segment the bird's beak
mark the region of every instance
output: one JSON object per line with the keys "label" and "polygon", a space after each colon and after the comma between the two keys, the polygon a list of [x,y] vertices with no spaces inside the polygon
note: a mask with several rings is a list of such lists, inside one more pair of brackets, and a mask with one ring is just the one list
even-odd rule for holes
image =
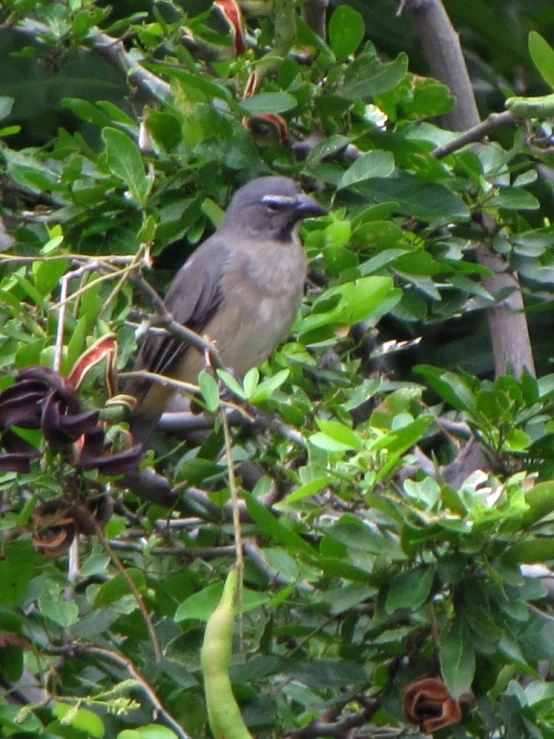
{"label": "bird's beak", "polygon": [[325,209],[314,200],[305,194],[300,194],[297,199],[297,203],[295,209],[299,218],[309,218],[322,216],[327,214],[327,210]]}

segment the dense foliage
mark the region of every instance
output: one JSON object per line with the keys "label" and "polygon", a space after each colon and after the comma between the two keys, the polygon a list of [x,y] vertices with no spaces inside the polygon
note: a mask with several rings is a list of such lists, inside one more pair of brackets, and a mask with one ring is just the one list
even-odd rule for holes
{"label": "dense foliage", "polygon": [[[2,191],[0,242],[0,683],[0,734],[7,737],[157,739],[210,736],[202,679],[207,673],[203,634],[233,563],[244,559],[243,587],[239,594],[240,636],[234,645],[230,676],[245,724],[257,736],[413,737],[437,731],[441,737],[554,737],[549,661],[554,658],[554,620],[545,564],[554,560],[554,375],[549,374],[554,232],[549,220],[552,197],[552,113],[554,12],[546,0],[446,3],[461,37],[484,128],[479,128],[473,99],[440,72],[457,36],[434,34],[440,0],[405,0],[401,15],[391,2],[307,3],[303,9],[285,0],[248,0],[242,27],[233,2],[128,2],[5,0],[0,10],[0,180]],[[271,172],[296,178],[330,211],[301,230],[310,265],[305,301],[288,340],[263,367],[238,380],[224,371],[200,377],[200,400],[212,415],[186,414],[177,429],[161,428],[146,461],[175,486],[174,508],[143,499],[120,485],[120,475],[139,459],[127,432],[125,399],[117,395],[116,374],[130,370],[141,319],[159,314],[159,299],[174,271],[220,221],[231,193],[247,180]]]}

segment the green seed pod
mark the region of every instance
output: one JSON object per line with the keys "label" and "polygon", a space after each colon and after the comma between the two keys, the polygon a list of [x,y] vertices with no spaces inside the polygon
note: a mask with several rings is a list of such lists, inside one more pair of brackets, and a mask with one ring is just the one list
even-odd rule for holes
{"label": "green seed pod", "polygon": [[209,724],[215,739],[253,739],[245,724],[233,694],[229,673],[235,617],[235,604],[239,578],[238,571],[235,567],[228,575],[220,602],[207,623],[200,657],[204,682]]}
{"label": "green seed pod", "polygon": [[554,93],[549,95],[533,97],[510,97],[505,102],[506,108],[510,110],[516,115],[527,118],[542,118],[551,117],[554,113]]}

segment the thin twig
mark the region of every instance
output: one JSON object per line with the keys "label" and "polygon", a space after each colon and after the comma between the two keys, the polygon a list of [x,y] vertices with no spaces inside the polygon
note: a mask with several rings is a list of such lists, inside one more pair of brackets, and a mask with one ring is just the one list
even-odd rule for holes
{"label": "thin twig", "polygon": [[235,546],[210,547],[206,547],[195,549],[191,549],[183,547],[148,547],[139,543],[119,540],[112,540],[108,543],[112,549],[120,551],[126,551],[157,556],[172,556],[180,558],[187,558],[192,561],[196,559],[206,560],[221,557],[226,557],[235,554]]}
{"label": "thin twig", "polygon": [[191,344],[200,351],[207,353],[210,358],[210,362],[218,369],[225,369],[225,366],[219,355],[215,346],[209,339],[205,338],[182,324],[176,321],[162,299],[143,277],[141,274],[136,274],[133,279],[139,288],[148,298],[155,310],[158,316],[150,319],[152,323],[159,326],[163,326],[172,334],[183,341]]}
{"label": "thin twig", "polygon": [[[51,310],[61,311],[67,302],[75,300],[88,290],[103,282],[111,280],[122,275],[134,272],[137,267],[133,262],[132,264],[107,274],[103,274],[91,282],[88,283],[71,294],[71,296],[66,296],[53,306]],[[67,273],[62,279],[68,281],[80,276],[86,272],[97,271],[101,265],[100,261],[95,261],[86,265],[79,270],[71,273]]]}
{"label": "thin twig", "polygon": [[159,638],[149,613],[141,596],[135,584],[125,568],[113,550],[109,542],[95,519],[91,515],[90,519],[93,523],[95,528],[95,532],[112,562],[120,573],[135,598],[140,609],[148,629],[150,635],[155,656],[156,662],[161,663],[163,658]]}
{"label": "thin twig", "polygon": [[[58,312],[58,321],[56,335],[53,367],[54,371],[60,373],[62,360],[66,310],[69,299],[68,294],[68,287],[71,280],[82,276],[88,272],[96,270],[98,266],[97,262],[93,261],[71,272],[66,273],[60,280],[61,285],[60,292],[61,299],[51,310]],[[75,296],[76,292],[71,297],[72,300]],[[83,290],[77,292],[83,292]]]}
{"label": "thin twig", "polygon": [[79,655],[95,655],[112,661],[125,668],[130,676],[139,684],[154,709],[176,733],[180,739],[192,739],[176,720],[163,706],[157,696],[153,688],[139,672],[131,660],[119,653],[100,647],[85,645],[77,645],[73,647],[75,653]]}
{"label": "thin twig", "polygon": [[519,120],[510,110],[499,113],[492,113],[484,121],[473,127],[467,130],[446,144],[438,147],[430,153],[437,159],[441,159],[471,143],[480,141],[501,125],[508,124],[515,124]]}
{"label": "thin twig", "polygon": [[231,494],[231,501],[233,525],[235,540],[235,548],[236,566],[238,571],[239,581],[238,603],[239,623],[239,631],[242,644],[243,638],[243,619],[242,615],[243,605],[244,556],[242,535],[241,518],[239,495],[232,455],[232,438],[226,412],[222,407],[220,412],[224,433],[225,453],[227,464],[229,486]]}
{"label": "thin twig", "polygon": [[350,715],[339,721],[330,722],[320,719],[316,719],[300,729],[289,732],[286,737],[297,739],[314,739],[317,737],[343,737],[354,728],[361,726],[369,722],[379,709],[381,704],[378,699],[372,699],[367,707],[362,711],[356,714]]}

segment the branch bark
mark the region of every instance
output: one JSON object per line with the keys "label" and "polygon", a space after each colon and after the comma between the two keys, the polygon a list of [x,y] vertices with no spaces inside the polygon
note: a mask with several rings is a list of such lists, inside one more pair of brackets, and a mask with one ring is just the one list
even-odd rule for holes
{"label": "branch bark", "polygon": [[[472,131],[472,137],[477,130],[481,136],[489,131],[481,122],[458,36],[453,27],[440,0],[406,0],[405,6],[412,15],[433,75],[448,86],[456,99],[455,109],[444,118],[445,125],[453,130]],[[494,274],[483,278],[483,285],[496,301],[487,311],[487,315],[493,348],[496,376],[504,374],[509,368],[519,377],[525,368],[534,376],[535,370],[523,299],[517,275],[509,271],[509,266],[505,258],[494,252],[489,240],[485,238],[477,248],[477,258],[480,264],[491,270]]]}
{"label": "branch bark", "polygon": [[304,21],[311,29],[313,31],[324,40],[326,39],[326,19],[329,0],[307,0],[302,7],[302,17]]}

